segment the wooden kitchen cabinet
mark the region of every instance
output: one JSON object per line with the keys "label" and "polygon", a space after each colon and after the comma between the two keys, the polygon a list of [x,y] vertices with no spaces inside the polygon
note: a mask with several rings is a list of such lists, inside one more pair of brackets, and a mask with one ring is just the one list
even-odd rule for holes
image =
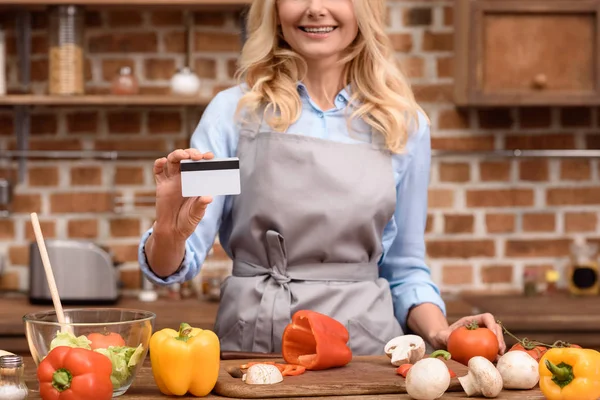
{"label": "wooden kitchen cabinet", "polygon": [[566,105],[585,105],[600,104],[600,63],[599,59],[600,37],[600,0],[456,0],[455,6],[455,103],[460,106]]}

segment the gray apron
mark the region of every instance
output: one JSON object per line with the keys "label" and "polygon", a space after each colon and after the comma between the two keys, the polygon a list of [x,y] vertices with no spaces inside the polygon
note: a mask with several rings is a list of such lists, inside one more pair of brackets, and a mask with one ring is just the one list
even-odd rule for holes
{"label": "gray apron", "polygon": [[274,132],[260,124],[258,128],[241,129],[237,154],[240,160],[241,194],[234,198],[232,212],[232,231],[228,242],[233,258],[233,271],[222,284],[220,305],[215,326],[223,350],[266,352],[280,352],[282,335],[294,312],[303,309],[318,311],[336,319],[347,327],[350,336],[349,345],[354,355],[383,354],[385,342],[403,333],[394,313],[389,281],[379,277],[378,262],[382,254],[382,233],[395,211],[396,193],[390,153],[369,143],[354,144],[342,143],[302,135]]}

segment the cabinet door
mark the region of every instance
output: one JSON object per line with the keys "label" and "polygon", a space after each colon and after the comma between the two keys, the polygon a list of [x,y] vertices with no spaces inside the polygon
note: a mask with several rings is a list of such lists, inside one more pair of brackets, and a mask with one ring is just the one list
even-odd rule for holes
{"label": "cabinet door", "polygon": [[600,0],[521,0],[517,1],[483,0],[456,0],[455,34],[456,46],[455,63],[455,98],[458,105],[553,105],[600,104],[598,49],[600,34],[598,21]]}

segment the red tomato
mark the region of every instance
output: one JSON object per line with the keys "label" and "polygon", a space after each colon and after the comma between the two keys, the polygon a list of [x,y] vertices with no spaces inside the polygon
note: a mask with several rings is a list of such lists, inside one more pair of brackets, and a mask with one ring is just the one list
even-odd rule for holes
{"label": "red tomato", "polygon": [[450,335],[448,341],[447,349],[451,354],[453,359],[467,366],[469,360],[475,356],[481,356],[493,362],[494,362],[498,354],[499,348],[498,340],[496,336],[490,329],[483,327],[478,327],[477,323],[473,323],[454,330]]}
{"label": "red tomato", "polygon": [[518,343],[511,347],[509,351],[523,351],[527,353],[533,358],[537,361],[539,362],[539,361],[548,349],[547,347],[539,345],[534,347],[530,349],[526,348],[522,345],[522,344]]}
{"label": "red tomato", "polygon": [[86,336],[91,342],[91,349],[94,350],[100,348],[107,348],[110,346],[125,346],[125,342],[121,335],[117,333],[113,332],[107,332],[103,333],[92,333]]}

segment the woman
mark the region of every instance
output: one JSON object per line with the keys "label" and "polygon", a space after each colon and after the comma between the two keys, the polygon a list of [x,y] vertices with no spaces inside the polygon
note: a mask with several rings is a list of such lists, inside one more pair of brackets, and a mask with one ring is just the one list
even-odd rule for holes
{"label": "woman", "polygon": [[[205,110],[188,150],[176,150],[155,162],[154,171],[157,184],[156,222],[140,241],[140,261],[144,274],[158,285],[180,282],[194,278],[219,232],[221,244],[233,260],[233,273],[222,286],[220,307],[215,327],[223,349],[265,352],[280,352],[282,331],[296,310],[313,309],[337,319],[348,327],[353,354],[382,354],[385,342],[408,331],[420,335],[434,348],[444,348],[452,330],[473,319],[495,331],[503,354],[505,348],[501,330],[490,314],[467,317],[449,327],[444,314],[446,309],[425,262],[424,238],[430,158],[430,132],[427,118],[415,101],[407,81],[395,65],[394,53],[384,30],[385,0],[254,0],[248,17],[249,36],[240,59],[242,85],[220,92]],[[182,199],[178,163],[183,159],[210,159],[214,157],[240,157],[241,195]]]}

